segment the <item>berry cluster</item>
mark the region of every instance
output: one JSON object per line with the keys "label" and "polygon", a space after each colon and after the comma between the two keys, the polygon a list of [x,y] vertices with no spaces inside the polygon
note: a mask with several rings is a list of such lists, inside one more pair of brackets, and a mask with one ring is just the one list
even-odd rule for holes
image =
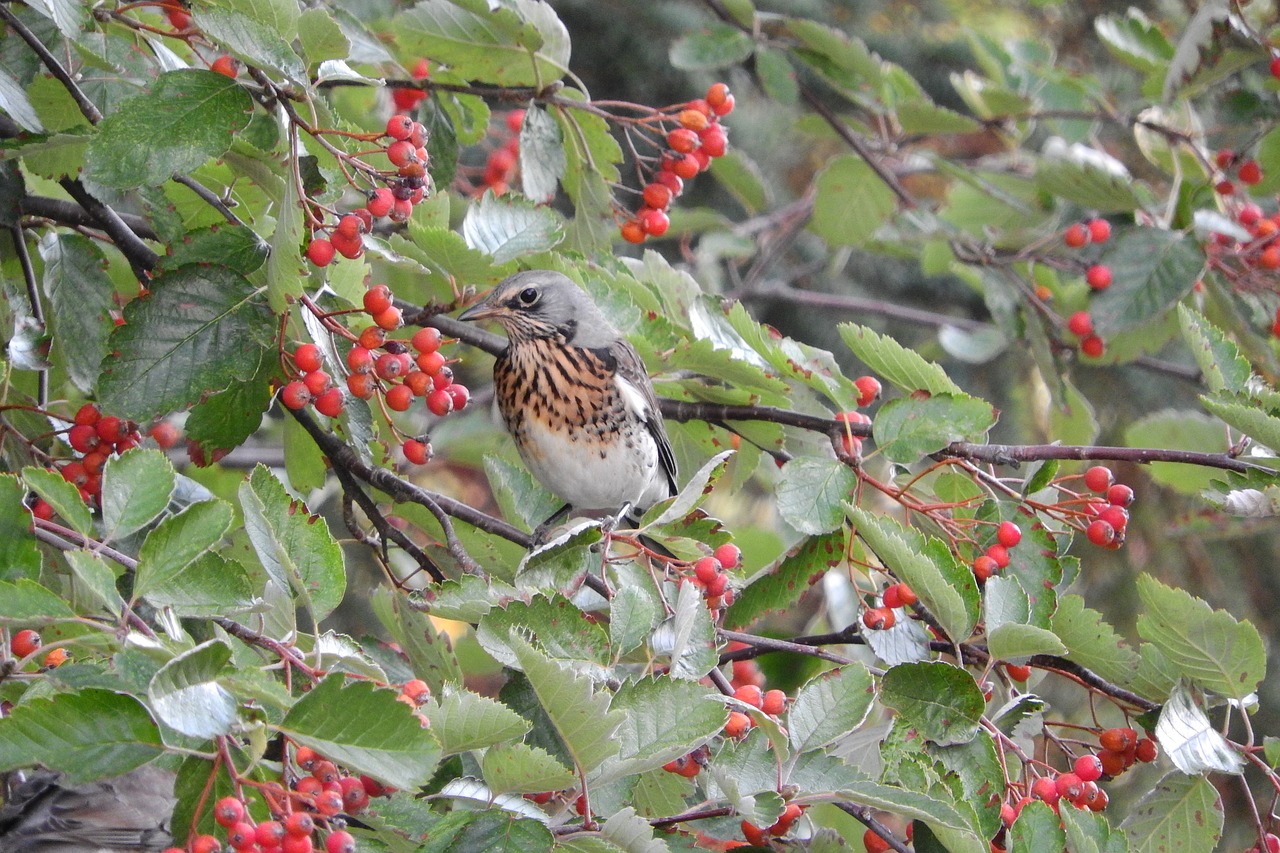
{"label": "berry cluster", "polygon": [[[704,98],[691,100],[679,109],[660,113],[651,122],[663,135],[664,150],[657,162],[657,170],[649,167],[649,182],[642,189],[643,205],[620,223],[620,234],[628,242],[637,244],[652,236],[662,236],[670,226],[668,211],[673,200],[682,193],[685,181],[708,169],[712,160],[725,154],[727,150],[727,131],[719,120],[734,109],[734,98],[725,83],[714,83],[708,90]],[[642,169],[649,165],[642,160]]]}
{"label": "berry cluster", "polygon": [[486,190],[500,196],[506,193],[518,169],[520,145],[519,138],[525,115],[525,110],[519,109],[507,112],[503,118],[500,130],[493,134],[499,141],[488,153],[484,167],[476,183],[462,182],[464,191],[473,196],[481,196]]}
{"label": "berry cluster", "polygon": [[986,580],[995,575],[1008,566],[1011,561],[1010,550],[1019,544],[1022,538],[1021,528],[1013,521],[1003,521],[997,527],[995,541],[973,560],[971,567],[979,584],[984,584]]}
{"label": "berry cluster", "polygon": [[[736,688],[733,696],[740,701],[758,709],[775,718],[785,710],[787,702],[785,692],[775,689],[763,691],[759,685],[747,684]],[[730,712],[723,731],[726,736],[734,738],[742,737],[756,724],[747,713],[735,710]]]}
{"label": "berry cluster", "polygon": [[1231,178],[1232,169],[1234,171],[1236,180],[1247,186],[1254,186],[1260,183],[1264,177],[1262,169],[1256,160],[1250,159],[1241,160],[1233,150],[1224,148],[1219,150],[1215,156],[1215,164],[1220,172],[1220,176],[1216,182],[1214,188],[1219,195],[1228,196],[1235,194],[1236,188]]}
{"label": "berry cluster", "polygon": [[[66,435],[67,442],[81,457],[63,463],[59,471],[65,480],[76,486],[86,504],[94,507],[100,498],[102,469],[112,454],[120,454],[138,445],[142,438],[135,423],[113,416],[104,416],[94,404],[86,404],[78,410]],[[34,516],[47,520],[52,517],[53,509],[45,502],[38,498],[31,507]]]}
{"label": "berry cluster", "polygon": [[425,127],[406,114],[395,114],[388,120],[383,138],[389,139],[384,151],[394,170],[378,174],[386,185],[370,192],[365,206],[340,217],[336,225],[329,229],[329,237],[313,237],[306,250],[307,258],[316,266],[323,267],[332,262],[336,253],[350,259],[359,258],[364,252],[362,235],[369,232],[375,219],[387,218],[394,222],[404,222],[412,215],[413,206],[424,198],[428,179],[427,170],[428,156],[425,146],[427,135]]}
{"label": "berry cluster", "polygon": [[733,591],[728,584],[729,579],[725,571],[737,568],[741,561],[741,550],[731,542],[717,547],[712,555],[701,558],[693,563],[691,581],[702,589],[707,607],[714,613],[733,602]]}
{"label": "berry cluster", "polygon": [[746,820],[742,821],[741,828],[743,836],[750,845],[758,847],[769,847],[769,836],[777,837],[785,835],[804,812],[808,806],[793,803],[788,803],[782,815],[769,827],[761,828]]}
{"label": "berry cluster", "polygon": [[[39,653],[42,647],[42,636],[33,629],[23,629],[14,633],[10,641],[10,652],[13,658],[20,660],[34,656]],[[47,652],[42,661],[42,668],[55,668],[63,664],[69,659],[69,655],[65,648],[59,647]]]}
{"label": "berry cluster", "polygon": [[[1070,248],[1081,248],[1091,243],[1100,244],[1107,242],[1111,235],[1111,224],[1104,219],[1097,218],[1081,223],[1073,223],[1064,231],[1063,242]],[[1105,342],[1095,333],[1092,319],[1088,312],[1081,311],[1072,315],[1067,324],[1069,331],[1078,338],[1081,352],[1090,357],[1098,358],[1105,352]],[[1093,292],[1101,292],[1112,285],[1112,271],[1106,264],[1096,263],[1088,266],[1085,273],[1086,282]]]}
{"label": "berry cluster", "polygon": [[[387,285],[377,285],[368,289],[363,296],[363,307],[375,324],[363,329],[358,337],[342,330],[353,344],[346,356],[346,392],[365,401],[377,397],[386,410],[402,413],[410,408],[415,397],[422,397],[429,412],[440,417],[465,408],[470,400],[469,388],[455,381],[448,359],[440,350],[445,341],[439,330],[432,327],[419,328],[408,340],[389,338],[388,333],[401,327],[402,315]],[[320,414],[336,418],[344,409],[343,390],[325,369],[321,350],[315,343],[304,343],[292,351],[291,358],[299,377],[288,382],[281,391],[281,401],[286,407],[297,410],[312,404]],[[402,450],[409,462],[423,464],[431,458],[431,446],[423,439],[415,437],[403,441]]]}
{"label": "berry cluster", "polygon": [[[396,108],[402,112],[409,112],[416,108],[419,103],[426,98],[426,92],[419,88],[402,87],[393,89],[391,93],[392,100]],[[413,80],[420,81],[427,79],[430,74],[430,65],[427,59],[419,58],[411,72]]]}
{"label": "berry cluster", "polygon": [[918,601],[918,597],[910,587],[904,583],[894,583],[885,588],[881,597],[881,605],[877,607],[869,607],[864,610],[862,616],[863,625],[869,630],[888,630],[896,624],[895,610],[915,605]]}
{"label": "berry cluster", "polygon": [[1112,550],[1118,549],[1123,545],[1129,516],[1127,507],[1132,504],[1135,496],[1132,488],[1125,484],[1115,483],[1112,471],[1107,466],[1092,466],[1083,475],[1086,488],[1104,497],[1091,499],[1087,506],[1087,511],[1092,518],[1086,528],[1086,536],[1093,544]]}

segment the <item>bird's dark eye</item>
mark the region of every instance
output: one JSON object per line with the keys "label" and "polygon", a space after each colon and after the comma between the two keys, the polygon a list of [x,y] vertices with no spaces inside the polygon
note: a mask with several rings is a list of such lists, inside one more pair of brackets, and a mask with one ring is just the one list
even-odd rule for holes
{"label": "bird's dark eye", "polygon": [[530,287],[523,290],[518,294],[517,298],[521,305],[526,306],[531,306],[537,302],[540,296],[539,291],[535,288]]}

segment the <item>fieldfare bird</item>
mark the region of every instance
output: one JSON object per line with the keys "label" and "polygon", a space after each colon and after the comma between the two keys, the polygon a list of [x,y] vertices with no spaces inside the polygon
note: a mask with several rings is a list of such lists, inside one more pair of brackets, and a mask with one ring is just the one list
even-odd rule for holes
{"label": "fieldfare bird", "polygon": [[526,466],[544,486],[568,504],[538,529],[544,528],[567,509],[642,512],[656,502],[676,494],[676,465],[650,380],[635,349],[607,319],[579,285],[556,271],[534,270],[513,274],[459,317],[464,320],[495,319],[506,331],[509,343],[494,363],[495,395],[503,419]]}

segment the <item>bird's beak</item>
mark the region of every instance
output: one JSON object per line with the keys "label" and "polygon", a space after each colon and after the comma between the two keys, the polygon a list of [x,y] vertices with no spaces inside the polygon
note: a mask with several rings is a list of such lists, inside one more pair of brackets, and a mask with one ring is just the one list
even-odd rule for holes
{"label": "bird's beak", "polygon": [[489,297],[486,298],[475,304],[458,316],[458,319],[464,321],[474,321],[489,318],[501,313],[502,309],[500,305],[496,305],[492,303]]}

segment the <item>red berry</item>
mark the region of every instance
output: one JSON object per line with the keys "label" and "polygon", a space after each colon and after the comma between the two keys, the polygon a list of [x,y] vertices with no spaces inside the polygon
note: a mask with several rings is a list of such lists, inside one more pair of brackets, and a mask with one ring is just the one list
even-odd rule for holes
{"label": "red berry", "polygon": [[1090,314],[1085,311],[1077,311],[1068,318],[1067,327],[1070,332],[1077,337],[1082,338],[1093,334],[1094,328],[1093,322]]}
{"label": "red berry", "polygon": [[1114,481],[1113,473],[1107,466],[1092,466],[1087,470],[1084,476],[1084,480],[1085,486],[1095,493],[1101,493],[1107,491]]}
{"label": "red berry", "polygon": [[1105,749],[1098,752],[1098,757],[1105,775],[1113,778],[1121,775],[1126,768],[1125,757],[1124,753],[1118,753]]}
{"label": "red berry", "polygon": [[1011,521],[1004,521],[999,526],[997,532],[997,542],[1007,548],[1011,548],[1016,546],[1020,541],[1022,537],[1022,533],[1018,525]]}
{"label": "red berry", "polygon": [[999,543],[996,543],[989,546],[986,550],[986,555],[992,559],[999,569],[1005,569],[1010,563],[1011,559],[1007,547]]}
{"label": "red berry", "polygon": [[41,645],[41,635],[33,629],[23,629],[13,635],[10,643],[11,651],[16,658],[24,658],[38,651]]}
{"label": "red berry", "polygon": [[433,327],[425,327],[418,330],[411,339],[411,346],[420,353],[429,353],[436,352],[442,344],[443,336],[439,330]]}
{"label": "red berry", "polygon": [[1025,665],[1007,664],[1005,668],[1007,673],[1011,680],[1020,683],[1025,683],[1029,678],[1031,674],[1031,667]]}
{"label": "red berry", "polygon": [[740,565],[742,553],[739,547],[732,543],[726,543],[716,548],[713,555],[720,565],[726,569],[732,569],[736,568]]}
{"label": "red berry", "polygon": [[722,102],[718,105],[711,107],[716,116],[722,117],[732,112],[735,105],[735,100],[733,94],[727,94]]}
{"label": "red berry", "polygon": [[655,181],[645,186],[643,193],[643,202],[648,207],[657,210],[665,210],[670,204],[674,196],[672,190],[664,184]]}
{"label": "red berry", "polygon": [[393,306],[392,295],[389,287],[383,283],[370,288],[363,294],[362,301],[365,311],[372,315],[380,313]]}
{"label": "red berry", "polygon": [[257,847],[256,834],[256,829],[254,825],[246,822],[239,822],[228,828],[228,844],[237,851],[246,851]]}
{"label": "red berry", "polygon": [[106,416],[99,419],[95,427],[98,435],[102,442],[113,445],[119,442],[124,438],[127,430],[125,423],[120,418],[113,416]]}
{"label": "red berry", "polygon": [[322,238],[312,239],[306,250],[308,260],[317,267],[324,267],[331,263],[335,254],[335,247],[330,240]]}
{"label": "red berry", "polygon": [[354,837],[348,832],[344,830],[338,830],[330,833],[326,840],[326,849],[327,853],[353,853],[356,849],[356,843]]}
{"label": "red berry", "polygon": [[635,219],[630,219],[620,225],[620,234],[627,243],[638,244],[645,242],[646,235],[641,223]]}
{"label": "red berry", "polygon": [[399,328],[402,322],[402,313],[398,307],[392,306],[372,316],[374,323],[380,328],[386,331],[393,331]]}
{"label": "red berry", "polygon": [[772,716],[776,716],[785,710],[787,698],[785,693],[781,690],[775,689],[771,689],[763,694],[760,707],[763,712]]}
{"label": "red berry", "polygon": [[722,125],[714,124],[699,133],[700,145],[699,150],[711,158],[717,158],[723,156],[727,151],[728,143],[726,130]]}
{"label": "red berry", "polygon": [[314,400],[314,406],[318,412],[328,417],[337,417],[342,413],[344,406],[342,390],[338,388],[332,388]]}
{"label": "red berry", "polygon": [[750,729],[752,724],[750,718],[744,713],[737,711],[730,711],[728,719],[723,729],[724,734],[729,737],[739,737],[744,734]]}
{"label": "red berry", "polygon": [[221,55],[214,60],[210,67],[211,71],[221,74],[229,78],[235,79],[238,75],[239,67],[239,63],[233,58],[227,55]]}
{"label": "red berry", "polygon": [[685,180],[693,179],[700,172],[700,165],[698,160],[692,156],[684,155],[677,155],[678,159],[673,159],[671,169],[677,176]]}
{"label": "red berry", "polygon": [[1087,225],[1091,241],[1095,243],[1102,243],[1107,241],[1111,235],[1111,225],[1106,219],[1093,219],[1088,222]]}
{"label": "red berry", "polygon": [[312,402],[313,396],[305,384],[299,380],[294,380],[285,385],[281,392],[281,400],[286,407],[295,410],[300,410]]}
{"label": "red berry", "polygon": [[1094,520],[1088,526],[1086,530],[1086,537],[1094,544],[1101,547],[1107,547],[1113,544],[1117,538],[1117,534],[1114,528],[1106,522],[1101,520]]}
{"label": "red berry", "polygon": [[464,385],[457,383],[451,383],[443,389],[449,394],[452,401],[453,407],[453,411],[461,411],[466,408],[470,398],[470,393],[468,388]]}
{"label": "red berry", "polygon": [[660,184],[668,188],[671,192],[673,199],[681,194],[683,189],[683,180],[672,171],[659,171],[653,175],[653,182]]}
{"label": "red berry", "polygon": [[1099,743],[1105,749],[1118,753],[1123,753],[1134,747],[1138,740],[1137,732],[1133,728],[1123,727],[1117,727],[1102,731],[1099,736]]}
{"label": "red berry", "polygon": [[392,142],[387,148],[386,155],[393,166],[402,167],[417,161],[416,146],[407,139]]}
{"label": "red berry", "polygon": [[891,845],[873,829],[868,828],[864,833],[863,838],[863,843],[866,853],[885,853],[891,849]]}
{"label": "red berry", "polygon": [[1059,775],[1055,781],[1056,788],[1060,797],[1074,802],[1082,793],[1083,780],[1073,772],[1066,772]]}
{"label": "red berry", "polygon": [[400,384],[387,389],[384,396],[387,407],[394,411],[407,411],[412,403],[414,395],[411,389],[405,385]]}
{"label": "red berry", "polygon": [[325,372],[321,370],[316,370],[304,375],[303,382],[313,396],[318,396],[322,394],[331,387],[331,380],[329,375]]}
{"label": "red berry", "polygon": [[760,708],[763,702],[763,694],[759,686],[753,685],[744,685],[736,689],[733,695],[737,699],[756,708]]}
{"label": "red berry", "polygon": [[221,844],[214,836],[205,834],[196,836],[190,843],[192,853],[216,853],[221,850]]}
{"label": "red berry", "polygon": [[67,440],[70,446],[78,452],[86,454],[93,452],[100,445],[101,441],[95,426],[87,424],[74,424],[67,433]]}
{"label": "red berry", "polygon": [[291,835],[287,835],[279,847],[281,853],[313,853],[314,847],[310,835],[301,836]]}
{"label": "red berry", "polygon": [[330,242],[334,249],[345,258],[355,259],[363,255],[363,242],[359,235],[349,235],[340,233],[335,230],[331,235]]}
{"label": "red berry", "polygon": [[720,562],[714,557],[703,557],[694,563],[694,576],[704,585],[710,584],[713,580],[721,574],[722,566]]}
{"label": "red berry", "polygon": [[284,822],[285,833],[290,836],[310,836],[316,826],[311,814],[304,812],[295,812],[288,816]]}
{"label": "red berry", "polygon": [[410,199],[395,199],[387,217],[394,222],[407,222],[412,215],[413,206],[414,202]]}
{"label": "red berry", "polygon": [[884,607],[870,608],[864,610],[862,620],[865,627],[871,630],[888,630],[894,626],[896,619],[892,609]]}
{"label": "red berry", "polygon": [[321,351],[315,343],[307,343],[299,346],[294,353],[294,362],[298,369],[305,373],[321,370],[323,364]]}
{"label": "red berry", "polygon": [[367,209],[372,216],[379,217],[385,217],[390,213],[396,200],[392,192],[389,188],[383,187],[374,191],[367,203]]}
{"label": "red berry", "polygon": [[994,559],[987,554],[983,554],[974,559],[972,567],[975,576],[979,582],[983,582],[993,576],[999,573],[1000,568]]}
{"label": "red berry", "polygon": [[426,404],[429,411],[438,416],[442,417],[453,411],[453,403],[452,396],[446,391],[442,389],[436,389],[426,396]]}
{"label": "red berry", "polygon": [[402,446],[402,451],[407,460],[414,464],[420,465],[425,464],[431,457],[432,453],[430,444],[416,439],[408,439]]}
{"label": "red berry", "polygon": [[1215,162],[1218,168],[1224,170],[1228,168],[1234,161],[1235,157],[1235,153],[1232,149],[1224,148],[1218,150],[1215,155]]}
{"label": "red berry", "polygon": [[1129,519],[1128,511],[1122,506],[1113,504],[1109,504],[1101,509],[1097,514],[1096,518],[1109,524],[1114,528],[1116,532],[1122,534],[1127,527],[1127,523]]}
{"label": "red berry", "polygon": [[904,606],[914,606],[919,600],[917,595],[910,586],[904,583],[899,583],[895,585],[898,591],[898,596]]}
{"label": "red berry", "polygon": [[1112,273],[1108,266],[1100,264],[1096,264],[1089,267],[1086,273],[1086,280],[1089,286],[1095,290],[1102,290],[1108,288],[1112,282]]}
{"label": "red berry", "polygon": [[1095,334],[1090,334],[1081,339],[1080,344],[1081,352],[1085,355],[1092,358],[1099,358],[1105,353],[1105,343],[1103,339]]}
{"label": "red berry", "polygon": [[686,128],[677,128],[670,131],[666,137],[667,146],[674,151],[685,154],[692,152],[699,146],[699,137],[694,131]]}
{"label": "red berry", "polygon": [[269,820],[258,824],[255,829],[255,835],[257,843],[264,848],[277,847],[286,836],[285,829],[279,821]]}
{"label": "red berry", "polygon": [[1071,248],[1079,248],[1087,244],[1090,238],[1090,232],[1082,223],[1073,223],[1064,231],[1063,238],[1065,245]]}
{"label": "red berry", "polygon": [[854,380],[854,385],[858,390],[860,395],[856,405],[860,408],[865,407],[880,397],[882,390],[881,383],[873,377],[869,376],[862,376]]}
{"label": "red berry", "polygon": [[84,404],[77,412],[74,418],[75,425],[96,425],[101,416],[100,411],[92,404]]}
{"label": "red berry", "polygon": [[166,15],[172,27],[176,30],[184,30],[191,24],[191,16],[186,10],[174,7],[170,7],[166,9]]}
{"label": "red berry", "polygon": [[730,93],[728,86],[722,82],[716,82],[709,87],[705,96],[705,100],[710,108],[714,109],[724,104]]}
{"label": "red berry", "polygon": [[413,120],[410,116],[401,114],[396,114],[389,119],[386,126],[385,134],[394,140],[404,140],[408,139],[412,132],[413,126]]}
{"label": "red berry", "polygon": [[1073,764],[1073,769],[1076,775],[1085,782],[1095,781],[1103,775],[1103,768],[1101,760],[1095,755],[1091,754],[1078,756]]}
{"label": "red berry", "polygon": [[326,817],[331,817],[340,813],[344,806],[344,799],[341,793],[336,791],[326,790],[317,795],[315,801],[315,808],[318,813]]}
{"label": "red berry", "polygon": [[1155,761],[1158,756],[1158,746],[1151,738],[1143,738],[1138,741],[1135,754],[1138,761],[1145,763],[1149,763]]}
{"label": "red berry", "polygon": [[216,822],[224,827],[230,827],[242,821],[245,814],[244,804],[237,798],[230,796],[219,799],[214,807],[214,817]]}
{"label": "red berry", "polygon": [[525,110],[521,109],[509,111],[504,118],[507,129],[514,134],[518,134],[521,130],[525,116]]}
{"label": "red berry", "polygon": [[669,216],[662,210],[649,208],[645,208],[637,213],[637,219],[643,232],[647,235],[654,236],[660,236],[666,233],[670,224]]}
{"label": "red berry", "polygon": [[1262,182],[1263,174],[1259,164],[1254,160],[1250,159],[1241,164],[1238,171],[1238,177],[1241,182],[1247,185],[1252,186]]}
{"label": "red berry", "polygon": [[435,352],[423,353],[418,356],[416,360],[416,364],[423,372],[433,376],[438,375],[445,366],[446,358],[441,352]]}

